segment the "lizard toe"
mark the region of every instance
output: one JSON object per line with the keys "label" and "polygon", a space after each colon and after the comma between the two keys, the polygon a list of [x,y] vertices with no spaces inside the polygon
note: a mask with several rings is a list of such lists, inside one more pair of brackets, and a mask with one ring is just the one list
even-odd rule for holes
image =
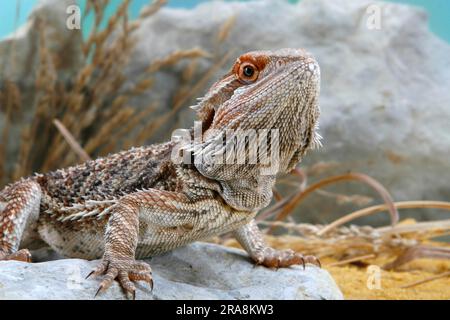
{"label": "lizard toe", "polygon": [[320,268],[321,268],[321,264],[320,260],[316,257],[311,255],[308,255],[304,257],[306,263],[314,264],[315,265],[319,267]]}
{"label": "lizard toe", "polygon": [[101,283],[100,284],[99,288],[97,291],[96,295],[100,294],[99,293],[104,291],[108,289],[111,285],[115,279],[118,275],[119,274],[119,270],[118,269],[114,267],[109,267]]}
{"label": "lizard toe", "polygon": [[31,256],[32,258],[31,254],[28,249],[22,249],[18,251],[10,254],[7,254],[1,251],[0,252],[0,260],[12,260],[24,262],[28,262],[28,263],[32,261]]}
{"label": "lizard toe", "polygon": [[135,281],[142,281],[147,282],[152,288],[153,286],[153,280],[151,274],[152,273],[142,271],[136,272],[133,271],[129,273],[129,276],[130,280]]}
{"label": "lizard toe", "polygon": [[109,263],[108,261],[104,260],[100,263],[100,264],[87,275],[85,279],[87,279],[92,276],[96,277],[103,274],[107,271]]}
{"label": "lizard toe", "polygon": [[106,291],[116,279],[127,295],[131,295],[134,300],[135,298],[136,287],[132,281],[144,281],[148,283],[153,290],[153,283],[150,266],[146,263],[132,259],[114,259],[106,260],[104,259],[101,264],[87,276],[93,275],[97,276],[105,274],[95,295],[96,296],[100,293]]}
{"label": "lizard toe", "polygon": [[268,247],[258,253],[254,258],[255,262],[260,265],[275,269],[288,267],[294,265],[301,265],[305,268],[306,263],[311,263],[316,265],[320,267],[320,261],[316,257],[312,256],[305,256],[290,249],[286,250],[278,250]]}
{"label": "lizard toe", "polygon": [[136,288],[132,281],[131,281],[128,273],[124,271],[120,271],[118,275],[118,280],[120,285],[125,292],[127,294],[131,294],[132,297],[134,301],[135,300],[135,296]]}

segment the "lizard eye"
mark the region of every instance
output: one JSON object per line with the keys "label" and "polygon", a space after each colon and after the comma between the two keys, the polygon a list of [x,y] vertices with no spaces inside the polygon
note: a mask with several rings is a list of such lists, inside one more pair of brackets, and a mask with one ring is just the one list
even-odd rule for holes
{"label": "lizard eye", "polygon": [[242,64],[241,65],[238,72],[238,78],[242,80],[247,83],[256,81],[258,77],[259,73],[259,72],[256,67],[252,64],[247,62]]}
{"label": "lizard eye", "polygon": [[250,66],[245,66],[243,69],[243,74],[247,77],[252,77],[254,73],[254,69]]}

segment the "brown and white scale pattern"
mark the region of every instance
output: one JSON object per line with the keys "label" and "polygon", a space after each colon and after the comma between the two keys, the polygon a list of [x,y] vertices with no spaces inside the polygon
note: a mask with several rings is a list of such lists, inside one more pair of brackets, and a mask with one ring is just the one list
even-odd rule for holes
{"label": "brown and white scale pattern", "polygon": [[253,218],[258,210],[268,205],[272,198],[272,189],[278,173],[288,172],[298,164],[306,151],[319,143],[319,137],[316,133],[319,112],[318,101],[320,77],[319,66],[312,56],[301,49],[283,49],[276,51],[258,51],[245,54],[238,58],[228,74],[215,83],[195,108],[202,125],[202,144],[185,144],[183,152],[207,156],[216,149],[209,147],[221,132],[228,130],[266,130],[277,129],[279,133],[279,170],[271,175],[263,175],[260,164],[239,164],[207,163],[179,164],[173,161],[171,156],[176,143],[172,142],[135,148],[68,168],[26,178],[5,187],[0,193],[0,260],[32,260],[27,247],[39,238],[64,256],[91,259],[101,258],[103,262],[91,273],[96,276],[104,275],[98,291],[106,290],[116,278],[127,293],[135,294],[134,281],[141,280],[153,284],[149,265],[137,260],[170,250],[188,243],[232,231],[239,242],[257,264],[275,268],[318,261],[313,257],[301,255],[290,250],[278,251],[267,246]]}

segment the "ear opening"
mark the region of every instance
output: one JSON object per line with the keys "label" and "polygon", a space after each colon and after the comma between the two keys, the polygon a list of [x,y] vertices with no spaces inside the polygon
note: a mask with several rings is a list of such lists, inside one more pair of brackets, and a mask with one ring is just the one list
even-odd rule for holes
{"label": "ear opening", "polygon": [[198,119],[202,122],[202,133],[206,131],[212,124],[213,120],[214,120],[215,112],[214,106],[210,103],[206,101],[201,101],[198,105],[192,106],[190,107],[195,111],[196,111]]}
{"label": "ear opening", "polygon": [[214,119],[215,113],[215,112],[214,108],[210,108],[207,113],[203,114],[202,120],[201,118],[202,124],[202,133],[203,133],[210,128]]}
{"label": "ear opening", "polygon": [[229,73],[211,87],[209,91],[205,97],[200,99],[199,103],[191,108],[197,112],[198,118],[202,123],[202,131],[204,132],[211,127],[214,119],[216,108],[215,110],[215,106],[219,106],[229,99],[233,94],[235,89],[241,86],[240,82],[233,73]]}

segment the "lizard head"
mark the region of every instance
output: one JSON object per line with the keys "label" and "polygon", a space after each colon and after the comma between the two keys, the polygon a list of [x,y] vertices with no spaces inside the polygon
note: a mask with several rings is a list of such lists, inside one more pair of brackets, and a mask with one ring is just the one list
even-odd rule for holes
{"label": "lizard head", "polygon": [[[318,98],[320,87],[320,70],[318,64],[312,56],[302,49],[283,49],[276,51],[255,51],[241,55],[234,64],[228,74],[214,84],[207,93],[194,108],[202,124],[202,148],[203,156],[217,155],[217,146],[225,148],[231,144],[230,137],[238,137],[237,131],[247,136],[249,131],[253,131],[257,136],[266,135],[269,148],[278,152],[278,168],[276,173],[289,171],[300,161],[306,150],[318,145],[320,137],[316,132],[319,113]],[[234,175],[230,176],[230,167],[226,170],[218,164],[200,164],[196,166],[203,175],[213,177],[217,179],[240,178],[238,173],[249,172],[259,165],[247,166],[234,166]],[[247,146],[255,144],[245,139]]]}

